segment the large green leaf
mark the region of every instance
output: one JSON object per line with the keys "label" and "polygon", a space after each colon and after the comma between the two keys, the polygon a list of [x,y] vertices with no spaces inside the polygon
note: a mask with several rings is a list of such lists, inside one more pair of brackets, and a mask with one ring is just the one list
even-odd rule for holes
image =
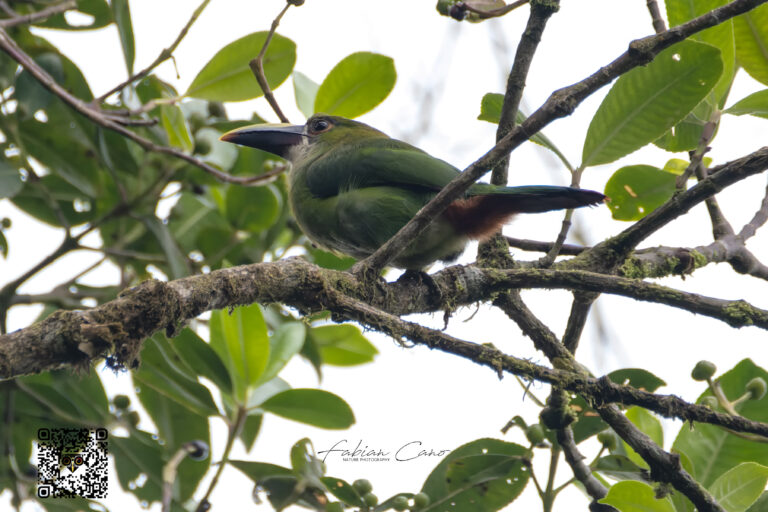
{"label": "large green leaf", "polygon": [[358,52],[350,55],[341,60],[330,72],[319,87],[314,104],[314,111],[351,118],[357,117],[373,109],[387,97],[393,88],[396,80],[396,73],[393,59],[383,55],[367,52]]}
{"label": "large green leaf", "polygon": [[229,187],[226,194],[226,216],[234,228],[255,232],[268,229],[277,218],[280,212],[281,204],[279,192],[271,185],[255,187],[247,187],[234,185]]}
{"label": "large green leaf", "polygon": [[261,405],[264,410],[289,419],[328,429],[345,429],[352,425],[355,421],[353,412],[347,403],[338,396],[323,390],[313,389],[290,389],[273,396]]}
{"label": "large green leaf", "polygon": [[161,122],[168,138],[168,145],[176,147],[186,152],[191,152],[194,145],[185,119],[181,109],[175,105],[163,105],[160,107],[161,115]]}
{"label": "large green leaf", "polygon": [[267,364],[269,357],[269,342],[266,325],[259,304],[255,304],[248,306],[240,307],[229,313],[221,310],[211,313],[210,327],[211,345],[227,366],[234,385],[235,396],[239,400],[245,402],[247,388],[259,380]]}
{"label": "large green leaf", "polygon": [[[721,475],[744,462],[755,462],[763,464],[768,460],[768,444],[752,442],[734,435],[716,426],[701,423],[697,423],[694,429],[682,427],[673,445],[673,449],[686,454],[692,463],[692,476],[703,485],[708,487]],[[750,359],[744,359],[731,370],[722,375],[718,380],[725,394],[729,399],[734,400],[743,394],[747,383],[753,378],[760,377],[768,381],[768,372],[754,364]],[[736,411],[747,418],[755,421],[768,422],[768,394],[759,400],[749,400],[735,405]],[[711,392],[707,391],[699,397],[698,403],[706,396],[711,396]]]}
{"label": "large green leaf", "polygon": [[308,118],[314,114],[314,107],[319,85],[304,74],[296,71],[293,75],[294,92],[297,105],[300,111]]}
{"label": "large green leaf", "polygon": [[198,382],[195,374],[165,337],[158,333],[146,341],[142,353],[142,363],[139,371],[134,372],[134,379],[141,385],[152,388],[160,394],[174,401],[198,416],[204,417],[217,414],[218,410],[208,389]]}
{"label": "large green leaf", "polygon": [[168,263],[169,277],[175,279],[187,276],[190,272],[186,257],[180,249],[178,243],[173,236],[167,224],[154,216],[143,216],[141,219],[147,229],[156,239],[162,249]]}
{"label": "large green leaf", "polygon": [[723,65],[719,50],[707,44],[684,40],[662,52],[648,66],[636,68],[621,76],[608,93],[591,121],[583,148],[582,163],[584,167],[612,162],[655,140],[691,112],[712,89],[722,74]]}
{"label": "large green leaf", "polygon": [[676,175],[648,165],[634,165],[619,168],[611,177],[606,184],[604,192],[611,200],[608,204],[614,219],[628,221],[637,220],[643,217],[667,201],[675,193]]}
{"label": "large green leaf", "polygon": [[133,69],[135,57],[135,44],[129,5],[129,0],[111,0],[111,6],[112,12],[120,37],[124,57],[129,75],[133,75]]}
{"label": "large green leaf", "polygon": [[650,392],[654,392],[660,387],[665,386],[666,382],[652,373],[644,369],[638,368],[627,368],[612,371],[606,376],[614,382],[621,385],[628,385]]}
{"label": "large green leaf", "polygon": [[[706,30],[694,34],[691,39],[712,45],[720,49],[723,63],[723,72],[721,77],[714,89],[718,104],[722,107],[732,82],[736,69],[736,55],[733,24],[732,20],[726,20]],[[728,0],[665,0],[668,20],[671,28],[682,24],[728,3]]]}
{"label": "large green leaf", "polygon": [[[140,401],[151,417],[158,429],[159,437],[164,441],[163,448],[168,458],[178,451],[184,443],[195,441],[203,441],[210,447],[210,438],[208,418],[205,414],[199,414],[180,404],[156,389],[144,386],[138,394]],[[210,466],[210,457],[196,461],[187,456],[179,465],[177,469],[176,485],[174,486],[175,498],[182,502],[190,498]]]}
{"label": "large green leaf", "polygon": [[725,110],[724,112],[733,115],[752,115],[768,119],[768,89],[756,92],[744,98]]}
{"label": "large green leaf", "polygon": [[768,467],[752,462],[746,462],[735,467],[722,475],[710,486],[709,490],[718,503],[728,512],[742,512],[748,509],[760,496],[765,489],[768,482]]}
{"label": "large green leaf", "polygon": [[768,85],[768,5],[764,4],[738,17],[733,20],[736,45],[736,56],[739,64],[754,78],[765,85]]}
{"label": "large green leaf", "polygon": [[261,382],[266,382],[271,380],[278,375],[292,357],[300,351],[303,345],[306,333],[306,329],[303,323],[295,322],[289,322],[279,326],[270,338],[270,348],[269,359],[262,375],[259,380]]}
{"label": "large green leaf", "polygon": [[[487,438],[476,440],[456,448],[439,463],[426,479],[421,491],[430,496],[432,503],[427,510],[444,510],[447,504],[457,502],[457,510],[495,511],[514,500],[522,489],[517,488],[521,482],[523,487],[528,478],[528,470],[514,464],[510,468],[510,480],[492,478],[488,483],[488,500],[479,501],[478,491],[482,491],[482,487],[470,487],[466,489],[454,489],[455,482],[450,481],[449,475],[459,471],[455,463],[462,461],[473,466],[477,463],[466,457],[487,456],[494,457],[486,459],[487,464],[480,463],[493,473],[493,469],[501,460],[504,465],[514,458],[525,457],[530,455],[525,447],[512,443]],[[510,489],[510,495],[505,494],[506,489]],[[478,467],[478,473],[485,470]],[[474,506],[477,500],[478,507]]]}
{"label": "large green leaf", "polygon": [[0,160],[0,199],[5,198],[11,198],[21,191],[24,185],[18,168],[10,163],[8,160]]}
{"label": "large green leaf", "polygon": [[[111,436],[109,440],[109,449],[114,458],[113,458],[117,472],[118,481],[123,489],[129,489],[139,500],[154,501],[160,501],[162,494],[162,469],[165,463],[162,446],[149,433],[133,430],[130,437]],[[140,487],[135,485],[135,481],[140,475],[144,475],[145,483]]]}
{"label": "large green leaf", "polygon": [[[229,44],[217,52],[214,56],[202,69],[195,78],[184,96],[186,96],[216,101],[242,101],[262,96],[263,92],[257,82],[249,65],[250,61],[258,56],[266,40],[268,32],[257,32],[243,37]],[[278,34],[274,34],[263,60],[264,73],[270,88],[274,89],[284,82],[291,73],[296,59],[296,46],[294,42]]]}
{"label": "large green leaf", "polygon": [[445,510],[446,503],[456,503],[456,510],[473,510],[483,512],[491,512],[501,509],[516,499],[524,489],[530,477],[530,471],[521,455],[490,454],[470,455],[452,460],[448,465],[445,475],[451,494],[440,498],[432,497],[432,504],[424,510],[432,511]]}
{"label": "large green leaf", "polygon": [[619,482],[611,486],[606,497],[597,501],[602,503],[614,506],[622,512],[675,512],[675,509],[668,497],[657,499],[653,488],[648,484],[636,481],[629,480]]}
{"label": "large green leaf", "polygon": [[348,324],[318,326],[311,330],[310,335],[316,343],[324,363],[339,366],[350,366],[362,364],[373,361],[374,356],[378,354],[378,350],[363,336],[358,327]]}
{"label": "large green leaf", "polygon": [[86,222],[94,216],[94,211],[80,207],[76,208],[75,205],[88,205],[90,199],[79,190],[56,175],[45,175],[40,180],[32,181],[26,181],[23,188],[11,200],[18,208],[39,220],[54,226],[61,226],[62,222],[56,211],[60,212],[66,222],[73,226]]}
{"label": "large green leaf", "polygon": [[47,18],[41,21],[36,22],[35,25],[51,28],[74,30],[84,30],[100,28],[105,26],[112,22],[112,14],[109,6],[105,0],[77,0],[77,11],[91,17],[78,16],[75,23],[71,23],[64,14],[58,14]]}
{"label": "large green leaf", "polygon": [[170,340],[177,353],[196,375],[210,379],[222,393],[232,393],[232,382],[226,367],[215,351],[191,329],[185,328],[175,337]]}

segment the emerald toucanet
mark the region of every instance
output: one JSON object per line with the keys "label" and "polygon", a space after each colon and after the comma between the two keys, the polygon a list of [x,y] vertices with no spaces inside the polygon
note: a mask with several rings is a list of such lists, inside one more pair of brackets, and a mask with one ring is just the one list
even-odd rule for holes
{"label": "emerald toucanet", "polygon": [[[303,126],[260,124],[237,129],[222,135],[221,140],[264,150],[289,160],[292,164],[289,176],[289,202],[299,226],[312,241],[326,248],[361,259],[371,254],[391,237],[460,172],[454,166],[402,141],[396,140],[365,124],[340,117],[316,114]],[[391,263],[396,267],[419,271],[438,260],[449,262],[457,259],[470,239],[483,239],[493,234],[516,213],[534,213],[592,205],[603,201],[606,197],[598,192],[568,187],[548,186],[528,186],[506,187],[478,183],[471,186],[462,197],[451,204]]]}

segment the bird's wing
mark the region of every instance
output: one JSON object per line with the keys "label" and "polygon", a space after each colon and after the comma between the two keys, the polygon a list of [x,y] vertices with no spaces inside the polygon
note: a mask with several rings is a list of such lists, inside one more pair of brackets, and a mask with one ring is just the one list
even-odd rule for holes
{"label": "bird's wing", "polygon": [[433,157],[419,149],[403,142],[391,139],[369,139],[360,142],[336,148],[312,163],[307,176],[307,184],[312,194],[317,197],[328,197],[353,189],[382,186],[406,188],[417,190],[437,191],[441,189],[459,174],[458,170],[447,162]]}

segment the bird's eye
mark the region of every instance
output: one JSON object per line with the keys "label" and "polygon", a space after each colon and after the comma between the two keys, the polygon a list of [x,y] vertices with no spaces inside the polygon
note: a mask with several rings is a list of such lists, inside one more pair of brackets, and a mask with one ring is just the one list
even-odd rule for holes
{"label": "bird's eye", "polygon": [[324,119],[317,119],[312,122],[311,127],[311,132],[319,133],[327,130],[331,127],[331,123]]}

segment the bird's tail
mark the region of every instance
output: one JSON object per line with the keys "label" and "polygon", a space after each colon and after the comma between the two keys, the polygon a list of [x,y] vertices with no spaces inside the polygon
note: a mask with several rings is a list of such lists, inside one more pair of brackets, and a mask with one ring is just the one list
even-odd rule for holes
{"label": "bird's tail", "polygon": [[516,213],[538,213],[556,210],[575,208],[602,203],[606,198],[602,193],[590,190],[556,186],[536,186],[498,187],[490,185],[478,184],[471,188],[466,198],[455,201],[445,210],[444,216],[458,232],[474,239],[484,239],[496,232]]}

